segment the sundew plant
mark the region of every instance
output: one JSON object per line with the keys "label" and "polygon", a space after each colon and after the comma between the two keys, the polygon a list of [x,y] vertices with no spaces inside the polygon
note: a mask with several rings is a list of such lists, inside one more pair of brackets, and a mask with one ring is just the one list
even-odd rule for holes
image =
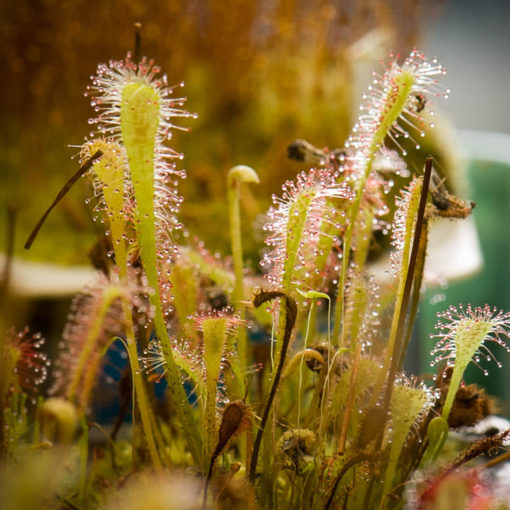
{"label": "sundew plant", "polygon": [[[171,137],[176,130],[187,131],[196,116],[185,111],[181,84],[172,87],[153,60],[131,57],[99,65],[87,92],[96,115],[89,121],[93,129],[81,149],[82,169],[92,180],[94,215],[104,227],[108,260],[93,283],[75,298],[53,367],[39,351],[41,336],[10,331],[0,345],[1,454],[5,465],[0,481],[12,508],[19,508],[21,491],[52,508],[178,508],[370,509],[427,508],[452,470],[505,444],[507,431],[472,446],[449,465],[442,454],[450,428],[477,423],[488,411],[454,420],[466,365],[493,356],[484,344],[492,340],[508,348],[510,314],[488,307],[450,308],[441,315],[432,344],[440,376],[427,381],[403,372],[403,362],[418,309],[430,224],[442,215],[462,222],[472,205],[450,194],[432,158],[423,155],[423,169],[408,163],[405,147],[411,143],[417,152],[433,121],[432,105],[450,93],[441,82],[446,72],[441,64],[414,49],[406,59],[391,55],[382,74],[374,73],[372,83],[362,100],[359,117],[343,149],[318,151],[313,169],[304,167],[294,180],[285,183],[266,215],[263,231],[266,246],[258,269],[247,270],[243,256],[241,187],[259,183],[257,171],[241,164],[225,172],[232,252],[224,258],[212,255],[179,221],[179,181],[185,177],[180,154],[171,148]],[[118,383],[120,414],[114,428],[90,421],[93,398],[99,391],[105,356],[110,349],[122,350],[130,363]],[[390,238],[389,279],[379,280],[371,274],[370,255],[375,236]],[[12,484],[21,462],[42,473],[26,486]],[[388,194],[396,175],[408,177],[402,189]],[[36,388],[49,375],[49,394],[36,396]],[[480,465],[463,469],[479,482]],[[407,487],[411,479],[416,491],[411,499]],[[303,141],[293,149],[311,150]],[[133,419],[122,423],[129,408]],[[92,442],[93,430],[103,439]],[[225,227],[206,223],[203,228]]]}

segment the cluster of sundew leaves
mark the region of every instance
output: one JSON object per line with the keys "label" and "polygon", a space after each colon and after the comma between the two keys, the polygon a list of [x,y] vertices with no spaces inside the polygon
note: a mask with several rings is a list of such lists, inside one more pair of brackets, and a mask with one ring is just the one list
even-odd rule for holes
{"label": "cluster of sundew leaves", "polygon": [[[182,108],[185,99],[172,97],[175,87],[168,87],[166,75],[160,75],[160,68],[145,58],[135,63],[129,54],[124,60],[99,65],[86,94],[92,96],[92,104],[98,115],[89,122],[97,126],[97,131],[91,134],[117,142],[122,148],[125,164],[124,180],[129,181],[127,201],[134,204],[126,209],[133,213],[127,220],[134,225],[133,237],[139,250],[139,258],[151,290],[147,295],[153,311],[153,323],[165,357],[167,366],[166,378],[170,388],[169,392],[179,418],[189,429],[193,428],[191,413],[179,376],[179,370],[175,362],[166,322],[172,310],[170,270],[172,259],[178,250],[173,238],[173,231],[180,227],[177,216],[181,200],[176,191],[177,177],[184,177],[184,172],[176,169],[173,160],[182,156],[166,145],[173,129],[178,128],[171,120],[177,117],[194,117]],[[140,377],[135,376],[136,393],[141,401],[142,420],[152,459],[156,464],[160,463],[153,435],[149,409]],[[138,374],[138,358],[135,335],[129,317],[127,317],[126,338],[133,371]],[[116,260],[122,259],[122,250],[124,239],[112,239]],[[190,436],[189,444],[196,459],[198,455],[197,438]],[[126,267],[119,266],[120,279],[127,279]]]}
{"label": "cluster of sundew leaves", "polygon": [[[343,169],[356,192],[348,220],[351,225],[351,232],[347,231],[343,248],[351,248],[352,231],[359,216],[362,203],[366,203],[366,191],[375,188],[377,197],[381,180],[374,176],[374,164],[388,153],[385,143],[387,138],[394,142],[402,155],[406,155],[396,140],[401,136],[413,139],[412,130],[417,131],[420,137],[424,135],[424,121],[421,115],[422,110],[427,109],[430,115],[434,115],[430,109],[432,97],[448,96],[449,90],[442,87],[438,81],[438,76],[446,75],[446,69],[434,58],[430,63],[420,51],[413,50],[400,66],[396,58],[390,55],[392,60],[382,76],[374,72],[373,82],[363,100],[360,107],[361,113],[345,146],[345,155],[343,159]],[[404,170],[405,164],[397,153],[391,152],[391,160],[400,175]],[[375,207],[376,218],[387,212],[387,207]],[[381,204],[380,198],[375,200],[375,204]]]}
{"label": "cluster of sundew leaves", "polygon": [[[346,152],[343,158],[342,178],[347,176],[354,188],[358,179],[364,176],[364,185],[357,189],[363,191],[361,195],[365,198],[367,189],[375,190],[373,204],[378,204],[382,202],[378,193],[384,187],[376,176],[371,180],[372,163],[376,160],[377,154],[386,152],[383,145],[384,140],[388,135],[399,148],[397,138],[401,136],[413,138],[406,129],[415,128],[420,136],[424,135],[423,124],[416,126],[413,122],[422,118],[418,114],[429,95],[446,96],[448,92],[438,86],[435,76],[444,74],[446,70],[435,60],[429,63],[421,53],[414,51],[401,67],[394,61],[383,76],[375,79],[362,107],[363,112],[346,146]],[[304,248],[308,246],[308,237],[303,235],[304,243],[294,246],[290,243],[307,232],[303,227],[306,223],[306,209],[301,217],[299,211],[300,200],[308,206],[312,201],[307,193],[308,189],[303,185],[303,197],[298,193],[305,179],[299,177],[288,192],[288,182],[284,187],[283,199],[274,198],[275,207],[270,210],[270,221],[265,228],[272,233],[265,242],[274,249],[266,256],[265,265],[273,264],[273,270],[269,276],[269,281],[274,285],[282,285],[288,288],[294,276],[294,264],[297,259],[303,265],[307,254],[309,266],[313,267],[313,258]],[[403,235],[410,240],[412,236],[414,216],[409,213],[409,200],[404,200],[412,195],[413,201],[412,209],[416,212],[419,189],[415,182],[416,193],[409,193],[403,197],[401,205],[400,226],[398,214],[396,224],[397,240],[399,229],[405,231],[396,247],[398,253],[404,248]],[[403,173],[405,165],[396,154],[391,153],[397,172]],[[387,211],[383,204],[379,213]],[[289,225],[294,227],[287,236]],[[408,254],[400,254],[400,258],[406,258]],[[315,228],[312,233],[316,233],[319,229]],[[360,209],[354,209],[357,215]],[[301,249],[298,255],[295,250]]]}
{"label": "cluster of sundew leaves", "polygon": [[[364,100],[363,112],[347,145],[343,171],[327,167],[300,174],[294,182],[285,183],[283,199],[274,198],[274,206],[269,212],[270,221],[266,227],[270,234],[266,242],[274,250],[265,256],[265,263],[273,268],[269,282],[289,290],[293,284],[305,282],[316,269],[312,261],[320,255],[319,240],[330,237],[335,240],[344,227],[345,214],[335,210],[332,204],[342,201],[349,202],[353,195],[345,181],[352,185],[366,173],[363,198],[370,194],[370,203],[380,211],[386,208],[379,192],[389,183],[370,171],[377,170],[377,156],[385,153],[383,142],[387,135],[399,148],[398,137],[411,138],[418,145],[413,136],[423,136],[420,112],[429,94],[446,95],[433,77],[445,73],[444,68],[434,60],[430,63],[418,52],[414,51],[401,67],[394,60],[383,77],[377,77]],[[96,97],[94,104],[99,114],[97,124],[106,144],[116,144],[122,139],[122,129],[116,123],[115,116],[120,116],[123,98],[120,94],[119,80],[128,77],[132,84],[129,101],[135,96],[137,81],[154,90],[148,92],[148,108],[154,108],[157,102],[161,107],[161,83],[154,79],[159,70],[146,60],[138,66],[128,58],[124,61],[100,67],[92,87]],[[194,381],[204,395],[214,380],[214,409],[221,390],[216,386],[223,366],[235,352],[226,350],[229,320],[221,314],[200,314],[196,322],[201,325],[204,336],[212,330],[213,343],[199,347],[174,339],[171,346],[182,374]],[[166,235],[177,227],[176,213],[181,199],[171,191],[168,182],[180,174],[174,167],[161,162],[178,155],[162,145],[173,125],[169,120],[183,110],[173,110],[162,117],[164,127],[155,127],[156,173],[160,179],[154,181],[154,220]],[[432,404],[426,389],[398,379],[391,403],[393,433],[405,440],[410,429]],[[123,211],[128,221],[135,224],[142,219],[134,212],[137,200],[131,186],[129,155],[119,154],[116,163],[124,167],[123,180],[129,184],[119,193],[120,181],[112,190],[123,198],[122,208],[117,204],[117,211]],[[159,340],[150,342],[142,361],[146,372],[158,380],[166,367],[167,359]],[[371,376],[379,369],[378,363],[364,356],[360,361],[360,376],[356,385],[355,399],[369,391],[373,383]],[[400,225],[408,237],[413,227],[407,201],[413,194],[411,190],[403,193],[399,206],[402,214],[395,219],[396,240]],[[166,245],[158,233],[158,257],[162,267],[169,271],[169,255],[175,253],[175,245]],[[334,396],[345,402],[351,377],[351,367],[342,373]],[[109,210],[106,186],[98,170],[95,186],[97,196]],[[365,313],[368,318],[353,326],[352,336],[364,336],[371,313]],[[405,166],[397,155],[391,155],[393,170],[397,173],[405,172]],[[391,446],[396,450],[390,456],[390,463],[398,459],[397,446]],[[503,331],[489,328],[496,338]],[[498,314],[491,326],[500,319],[509,319]],[[401,251],[403,241],[398,241],[395,247]],[[392,445],[399,445],[400,441],[394,438]],[[406,405],[409,400],[417,405]],[[487,331],[482,327],[480,333]]]}
{"label": "cluster of sundew leaves", "polygon": [[[432,76],[446,73],[443,67],[434,60],[430,65],[421,54],[414,51],[400,70],[394,62],[381,80],[376,80],[376,84],[385,84],[375,93],[371,91],[372,108],[367,109],[368,113],[360,119],[361,130],[357,127],[354,135],[348,143],[348,150],[344,159],[345,165],[343,169],[349,177],[355,175],[354,168],[364,169],[368,184],[372,169],[372,162],[379,151],[385,136],[389,137],[398,148],[398,137],[411,138],[419,149],[418,143],[406,129],[413,126],[420,137],[424,135],[423,124],[419,127],[413,124],[427,103],[426,91],[429,87],[436,96],[442,95],[447,97],[448,92],[437,86],[437,82]],[[391,258],[396,272],[403,263],[407,267],[421,187],[420,179],[413,181],[409,187],[403,191],[397,202],[398,209],[393,226],[394,230],[393,243],[396,253]],[[396,98],[399,87],[407,89],[407,94],[410,99],[407,104],[399,104],[403,112],[393,117],[394,121],[386,122],[387,133],[381,137],[381,120],[386,113],[391,120],[392,112],[385,108],[379,109],[380,105],[387,106],[384,101],[373,101],[375,97],[382,98],[386,93],[386,98]],[[289,199],[295,199],[298,203],[297,193],[289,194],[284,186],[284,201],[273,200],[282,213],[282,220],[278,221],[272,209],[271,214],[272,226],[271,222],[265,227],[272,232],[277,230],[278,224],[286,226],[293,212],[297,216]],[[432,405],[433,395],[423,387],[415,387],[412,392],[417,402],[416,406],[409,409],[420,410],[406,421],[406,437],[408,430],[407,425],[416,424]],[[279,259],[285,263],[289,258],[285,250],[286,236],[280,235],[280,246],[284,247],[279,253],[285,255]],[[498,315],[490,328],[486,328],[480,336],[480,343],[490,331],[495,332],[494,325],[502,316]],[[271,283],[280,284],[291,279],[280,276],[275,278],[273,273],[268,277]],[[285,274],[285,265],[281,263],[274,266]],[[268,239],[268,245],[272,246],[276,244],[273,236]],[[291,252],[290,261],[299,260],[297,256]],[[300,255],[304,258],[306,253],[302,246]],[[398,166],[401,173],[404,164],[400,162]],[[394,409],[392,414],[398,415],[399,409]],[[409,398],[409,392],[405,392],[405,397]],[[402,79],[401,71],[407,76]],[[396,400],[392,400],[394,408]],[[393,461],[399,460],[397,455]],[[473,361],[477,362],[476,354]],[[420,63],[425,64],[420,69]],[[394,160],[399,161],[398,155]],[[380,117],[376,117],[379,110]]]}
{"label": "cluster of sundew leaves", "polygon": [[228,359],[224,352],[228,349],[227,336],[234,334],[240,318],[223,310],[210,313],[200,313],[194,317],[197,327],[202,334],[203,340],[203,355],[205,370],[206,389],[203,415],[204,435],[203,447],[208,458],[213,452],[216,441],[217,425],[217,418],[216,413],[217,405],[218,383],[222,370],[222,366]]}
{"label": "cluster of sundew leaves", "polygon": [[[123,167],[125,205],[123,209],[126,220],[136,225],[138,243],[142,252],[142,260],[152,286],[157,284],[152,272],[157,271],[158,277],[157,283],[162,292],[166,314],[171,312],[171,286],[168,262],[175,254],[176,248],[172,235],[181,225],[177,218],[182,199],[176,191],[177,179],[185,177],[185,172],[176,168],[172,160],[183,156],[163,143],[171,137],[172,129],[185,129],[173,123],[172,119],[179,117],[196,117],[181,108],[186,99],[172,97],[174,90],[184,84],[169,87],[166,75],[160,75],[160,69],[153,62],[144,58],[138,63],[134,63],[130,54],[122,61],[112,61],[107,65],[101,64],[86,93],[92,97],[91,103],[98,115],[88,122],[99,127],[90,135],[106,138],[106,143],[116,143],[120,150],[116,162]],[[112,239],[114,246],[123,245],[125,236],[119,231]],[[119,182],[115,185],[102,179],[102,186],[119,188]],[[119,210],[118,206],[115,211],[107,211],[108,215],[115,218]],[[103,201],[108,208],[109,203],[105,196]]]}
{"label": "cluster of sundew leaves", "polygon": [[[435,58],[429,63],[422,53],[414,50],[400,67],[395,58],[382,76],[376,74],[360,108],[362,112],[345,147],[340,175],[327,167],[330,174],[324,188],[317,190],[310,183],[318,171],[313,168],[308,175],[300,173],[295,182],[285,183],[283,198],[273,197],[274,206],[268,212],[269,221],[263,228],[271,234],[266,239],[266,244],[272,248],[264,257],[263,266],[271,269],[268,278],[271,283],[288,289],[293,277],[294,266],[305,267],[310,266],[309,273],[318,270],[312,260],[314,252],[321,235],[337,235],[345,222],[345,216],[340,216],[326,207],[331,206],[329,198],[334,197],[335,184],[331,181],[341,181],[344,186],[348,181],[354,189],[361,177],[363,183],[358,192],[365,198],[370,190],[374,190],[371,201],[376,207],[376,217],[385,214],[387,209],[379,194],[385,180],[372,173],[372,166],[378,153],[391,160],[395,171],[400,174],[404,171],[405,165],[394,151],[390,152],[383,145],[387,136],[400,148],[397,140],[401,136],[414,139],[409,130],[415,130],[419,137],[424,136],[423,121],[420,112],[423,108],[420,101],[429,108],[430,96],[447,96],[449,92],[438,84],[437,76],[445,75],[446,71]],[[324,210],[324,221],[334,218],[336,228],[331,232],[321,230],[321,214]],[[352,198],[345,187],[341,198],[346,199]],[[310,212],[309,218],[301,211],[308,207]],[[307,257],[303,248],[312,246]]]}

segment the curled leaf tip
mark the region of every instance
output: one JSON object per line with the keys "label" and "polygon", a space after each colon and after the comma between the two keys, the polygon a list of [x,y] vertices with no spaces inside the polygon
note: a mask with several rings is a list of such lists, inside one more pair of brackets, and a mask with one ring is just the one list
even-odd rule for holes
{"label": "curled leaf tip", "polygon": [[247,183],[253,183],[258,184],[260,181],[257,172],[252,168],[248,166],[244,165],[238,165],[231,168],[229,172],[228,177],[229,185],[233,185],[237,181]]}

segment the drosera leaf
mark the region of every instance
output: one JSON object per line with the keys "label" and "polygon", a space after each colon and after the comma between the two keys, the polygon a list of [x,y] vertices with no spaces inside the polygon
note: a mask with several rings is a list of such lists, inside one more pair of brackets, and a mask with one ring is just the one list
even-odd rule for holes
{"label": "drosera leaf", "polygon": [[441,452],[448,435],[449,429],[448,422],[440,416],[435,416],[429,423],[427,429],[427,436],[429,444],[423,457],[422,464],[426,465],[429,461],[434,460],[438,457]]}
{"label": "drosera leaf", "polygon": [[73,300],[72,310],[63,337],[65,341],[63,348],[56,363],[55,382],[51,390],[53,394],[64,394],[69,401],[76,401],[81,411],[86,410],[90,402],[91,394],[95,384],[102,357],[113,336],[123,334],[122,324],[118,319],[123,317],[120,305],[121,300],[130,301],[130,297],[126,289],[108,280],[104,276],[100,275],[96,284],[87,288]]}
{"label": "drosera leaf", "polygon": [[127,259],[125,239],[126,226],[125,193],[124,181],[126,172],[126,160],[122,148],[118,142],[101,138],[97,138],[86,143],[82,150],[82,159],[88,158],[99,149],[104,155],[93,163],[92,171],[95,176],[92,180],[94,187],[95,194],[100,196],[100,207],[104,209],[106,219],[110,226],[109,231],[117,265],[120,271],[121,279],[126,278],[127,266]]}
{"label": "drosera leaf", "polygon": [[227,307],[222,310],[208,311],[200,311],[192,318],[196,323],[197,329],[202,332],[203,340],[203,359],[205,371],[205,400],[203,410],[204,450],[206,459],[209,459],[214,447],[217,430],[217,399],[219,398],[218,383],[225,364],[232,368],[237,379],[238,373],[234,371],[235,360],[231,355],[232,346],[231,339],[235,337],[238,327],[245,324],[237,314],[232,313],[231,308]]}
{"label": "drosera leaf", "polygon": [[167,331],[159,286],[158,274],[159,236],[171,236],[171,231],[178,223],[174,216],[179,200],[166,185],[171,175],[180,175],[168,160],[180,156],[163,143],[169,136],[172,128],[177,127],[170,122],[173,117],[191,117],[189,113],[175,107],[182,105],[183,99],[171,98],[173,89],[166,86],[166,76],[158,77],[159,69],[153,62],[143,58],[140,63],[134,63],[129,54],[126,59],[118,62],[112,61],[107,65],[100,65],[88,92],[93,96],[91,103],[99,114],[89,122],[97,125],[100,135],[111,137],[124,144],[129,170],[129,176],[135,203],[134,220],[141,261],[150,287],[149,299],[154,311],[154,323],[167,363],[166,377],[178,419],[186,433],[186,438],[195,460],[199,463],[200,453],[199,437],[173,355]]}
{"label": "drosera leaf", "polygon": [[191,317],[197,308],[198,300],[198,282],[195,269],[179,258],[172,267],[169,280],[172,286],[173,300],[173,304],[179,323],[181,330],[185,336],[189,338],[194,336],[193,327]]}
{"label": "drosera leaf", "polygon": [[149,85],[135,82],[127,85],[123,88],[120,115],[122,138],[126,151],[136,204],[135,215],[135,221],[142,262],[150,285],[154,290],[151,301],[154,306],[160,307],[159,294],[159,287],[157,275],[157,254],[154,206],[154,170],[155,144],[160,118],[160,98],[156,91]]}
{"label": "drosera leaf", "polygon": [[[375,360],[366,357],[362,357],[359,361],[358,373],[354,390],[354,400],[358,409],[362,409],[367,404],[363,402],[362,396],[367,396],[374,385],[374,383],[381,369],[379,365]],[[352,377],[353,367],[352,363],[347,369],[342,372],[340,380],[335,389],[332,399],[335,409],[344,410],[347,404],[349,395],[350,383]],[[358,428],[359,422],[364,417],[359,413],[352,413],[349,426],[349,432],[354,434]],[[330,415],[326,412],[325,417],[330,419]],[[342,412],[339,416],[339,422],[342,415]],[[346,352],[344,347],[343,352]]]}
{"label": "drosera leaf", "polygon": [[[469,363],[474,362],[477,366],[482,356],[488,361],[492,359],[496,360],[498,367],[502,366],[485,344],[491,341],[495,342],[510,351],[509,339],[510,335],[510,313],[505,313],[487,305],[483,307],[473,307],[469,304],[465,309],[461,304],[458,308],[451,306],[444,312],[438,314],[438,322],[435,327],[440,332],[430,337],[439,339],[431,354],[436,356],[434,363],[446,360],[447,366],[454,367],[442,412],[442,417],[447,420],[464,373]],[[484,369],[484,374],[488,376],[488,371]]]}
{"label": "drosera leaf", "polygon": [[345,147],[347,164],[357,177],[355,196],[350,206],[348,225],[345,236],[343,250],[345,254],[338,283],[337,299],[335,313],[333,339],[338,342],[343,321],[344,303],[344,288],[348,270],[354,229],[362,203],[366,183],[373,169],[373,163],[386,138],[390,138],[396,147],[400,149],[403,156],[408,154],[402,149],[397,139],[400,135],[411,139],[419,147],[413,136],[424,137],[423,122],[416,105],[416,97],[442,96],[447,97],[449,90],[439,87],[434,77],[446,74],[446,70],[435,58],[429,62],[422,53],[414,49],[400,66],[394,58],[381,78],[374,73],[374,79],[367,92],[363,97],[364,101],[360,108],[362,112]]}
{"label": "drosera leaf", "polygon": [[383,489],[383,496],[386,496],[392,488],[400,454],[410,431],[419,421],[425,417],[433,404],[437,395],[424,385],[419,383],[415,380],[402,377],[396,381],[392,394],[390,403],[390,407],[392,422],[391,431],[391,441],[388,464],[386,468]]}
{"label": "drosera leaf", "polygon": [[204,358],[206,370],[206,398],[204,419],[204,423],[207,440],[206,456],[209,457],[213,450],[214,439],[217,433],[216,426],[216,397],[217,387],[221,366],[221,362],[226,340],[227,326],[227,318],[223,317],[210,317],[203,320],[201,325],[203,333],[204,347]]}
{"label": "drosera leaf", "polygon": [[423,186],[423,177],[414,178],[408,187],[401,191],[401,197],[397,200],[398,208],[395,214],[393,225],[393,243],[395,250],[392,254],[393,269],[398,276],[398,285],[390,333],[384,361],[384,368],[378,381],[377,390],[374,394],[374,399],[379,396],[377,394],[383,384],[383,378],[390,367],[393,357],[398,356],[399,329],[402,318],[406,316],[407,308],[405,300],[405,292],[414,233]]}
{"label": "drosera leaf", "polygon": [[334,214],[330,199],[349,199],[351,195],[350,189],[344,184],[337,182],[339,176],[338,172],[328,168],[313,169],[300,173],[294,181],[289,181],[284,184],[282,197],[273,197],[273,205],[268,212],[269,221],[263,227],[269,234],[264,242],[273,248],[264,255],[262,265],[271,269],[267,277],[271,284],[280,287],[287,293],[300,284],[308,285],[311,278],[315,276],[315,263],[318,244],[322,236],[332,234],[322,229],[323,222],[329,223]]}
{"label": "drosera leaf", "polygon": [[346,332],[349,331],[350,341],[350,345],[354,348],[355,344],[360,341],[359,334],[366,318],[367,311],[370,305],[369,301],[370,297],[368,285],[363,275],[353,271],[349,280],[349,288],[347,292],[347,301],[350,305],[346,307],[344,318],[345,323],[342,329]]}

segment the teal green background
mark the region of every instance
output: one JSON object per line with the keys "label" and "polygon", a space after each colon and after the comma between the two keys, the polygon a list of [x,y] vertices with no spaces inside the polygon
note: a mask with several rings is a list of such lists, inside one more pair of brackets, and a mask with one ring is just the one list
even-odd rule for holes
{"label": "teal green background", "polygon": [[[416,335],[419,345],[412,349],[415,353],[419,352],[421,372],[432,372],[430,351],[434,343],[429,337],[437,320],[436,313],[445,309],[448,305],[471,304],[475,306],[482,306],[486,304],[510,311],[510,234],[509,230],[510,212],[510,165],[491,162],[474,161],[469,164],[468,175],[472,191],[470,198],[477,203],[473,214],[478,233],[484,260],[483,270],[475,276],[460,282],[449,284],[446,289],[432,289],[426,292],[419,313]],[[495,362],[482,362],[481,366],[489,370],[489,376],[484,376],[481,370],[471,363],[465,374],[465,382],[470,383],[475,382],[486,389],[489,394],[500,399],[501,414],[510,415],[510,354],[495,343],[489,343],[488,346],[497,359],[503,363],[503,368],[498,368]],[[446,300],[432,306],[430,299],[437,293],[445,293]]]}

